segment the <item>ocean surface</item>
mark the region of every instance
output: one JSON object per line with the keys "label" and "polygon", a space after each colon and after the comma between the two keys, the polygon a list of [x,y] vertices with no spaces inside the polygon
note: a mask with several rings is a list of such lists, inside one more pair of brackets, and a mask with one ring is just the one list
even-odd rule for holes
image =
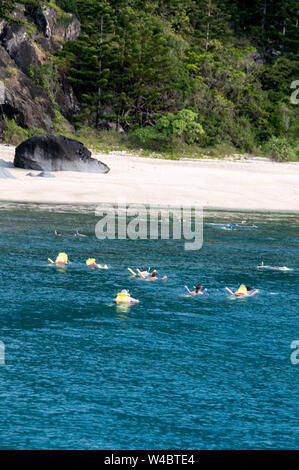
{"label": "ocean surface", "polygon": [[[299,366],[291,362],[291,342],[299,339],[298,315],[299,215],[210,212],[204,213],[204,244],[200,251],[185,251],[183,240],[98,240],[95,236],[95,225],[98,219],[93,212],[80,208],[76,211],[61,207],[48,208],[31,205],[0,204],[0,339],[5,347],[5,364],[0,365],[0,449],[298,449],[299,422],[298,412]],[[137,277],[131,278],[128,268],[156,268],[159,274],[168,276],[167,282],[146,282]],[[242,282],[260,290],[253,298],[231,299],[225,287],[235,290]],[[116,306],[112,301],[118,291],[125,288],[141,302],[129,308]],[[48,257],[54,259],[61,250],[67,252],[72,263],[66,269],[49,266]],[[185,284],[192,288],[198,281],[209,290],[206,296],[186,297]],[[107,263],[110,270],[91,270],[84,265],[87,257],[95,257],[99,263]],[[222,224],[243,220],[256,224],[257,228],[242,227],[232,231]],[[262,261],[268,265],[290,267],[293,271],[260,270],[255,267]],[[74,237],[76,229],[87,237]],[[62,235],[55,238],[54,229]]]}

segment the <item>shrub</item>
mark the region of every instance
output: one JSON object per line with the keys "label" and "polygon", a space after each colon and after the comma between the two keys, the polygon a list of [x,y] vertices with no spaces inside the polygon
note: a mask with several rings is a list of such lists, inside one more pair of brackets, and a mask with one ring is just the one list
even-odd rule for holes
{"label": "shrub", "polygon": [[269,156],[273,159],[277,161],[294,161],[299,160],[299,142],[295,143],[292,146],[285,137],[278,137],[272,136],[264,146],[264,153]]}
{"label": "shrub", "polygon": [[4,133],[4,136],[5,142],[9,143],[13,145],[17,145],[21,143],[22,141],[27,139],[35,135],[47,134],[46,133],[45,129],[33,128],[29,129],[25,129],[21,127],[16,123],[14,119],[8,120],[10,119],[5,118],[7,128]]}
{"label": "shrub", "polygon": [[132,133],[133,138],[137,144],[150,149],[156,150],[175,147],[179,140],[184,143],[188,144],[192,144],[199,141],[204,132],[203,128],[196,120],[198,116],[192,110],[185,109],[175,114],[171,113],[161,117],[158,119],[155,126],[148,126],[144,128],[139,128]]}
{"label": "shrub", "polygon": [[158,131],[155,127],[148,126],[144,128],[139,128],[134,131],[132,135],[134,141],[140,146],[154,150],[158,150],[161,148],[167,148],[169,145],[169,139],[165,135]]}

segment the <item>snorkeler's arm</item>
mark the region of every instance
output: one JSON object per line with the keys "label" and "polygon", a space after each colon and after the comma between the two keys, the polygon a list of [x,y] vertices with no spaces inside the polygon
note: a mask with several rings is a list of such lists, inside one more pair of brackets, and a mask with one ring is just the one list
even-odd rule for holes
{"label": "snorkeler's arm", "polygon": [[140,277],[144,279],[145,278],[141,271],[138,269],[136,269],[136,271]]}
{"label": "snorkeler's arm", "polygon": [[205,288],[204,290],[199,292],[200,295],[205,295],[207,293],[207,289]]}
{"label": "snorkeler's arm", "polygon": [[225,287],[225,288],[231,295],[235,295],[234,294],[229,288]]}

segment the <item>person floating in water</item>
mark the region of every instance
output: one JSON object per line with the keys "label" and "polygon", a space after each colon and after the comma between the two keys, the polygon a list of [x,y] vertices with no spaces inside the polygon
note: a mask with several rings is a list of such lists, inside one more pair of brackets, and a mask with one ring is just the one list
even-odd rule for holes
{"label": "person floating in water", "polygon": [[190,293],[193,295],[202,295],[205,293],[202,290],[202,286],[201,284],[197,284],[194,289],[196,289]]}
{"label": "person floating in water", "polygon": [[56,237],[61,236],[61,234],[57,232],[57,229],[56,231],[55,229],[54,234]]}
{"label": "person floating in water", "polygon": [[75,237],[86,237],[86,235],[80,233],[79,234],[78,229],[75,234]]}
{"label": "person floating in water", "polygon": [[161,279],[162,280],[166,280],[167,278],[167,276],[164,276],[160,278],[157,277],[157,272],[158,271],[154,270],[153,271],[149,277],[149,280],[153,281]]}
{"label": "person floating in water", "polygon": [[87,266],[93,268],[91,267],[96,267],[100,269],[108,269],[108,268],[107,264],[103,265],[98,264],[96,263],[96,259],[94,258],[90,258],[86,260],[86,264]]}
{"label": "person floating in water", "polygon": [[143,276],[144,277],[149,277],[151,274],[149,269],[142,269],[144,270],[139,270],[139,274]]}
{"label": "person floating in water", "polygon": [[237,226],[245,226],[249,228],[257,228],[257,226],[253,224],[251,225],[247,225],[247,221],[246,220],[242,220],[240,224],[237,224]]}
{"label": "person floating in water", "polygon": [[231,294],[231,295],[239,297],[245,296],[252,296],[259,292],[258,291],[257,289],[255,290],[250,286],[246,286],[243,284],[241,284],[237,290],[238,291],[233,292],[228,288],[225,289]]}
{"label": "person floating in water", "polygon": [[66,253],[62,252],[61,253],[60,252],[56,258],[55,262],[53,262],[49,257],[48,260],[52,263],[50,264],[63,265],[67,265],[69,263],[68,259],[68,255]]}
{"label": "person floating in water", "polygon": [[239,227],[256,228],[257,228],[257,226],[253,224],[251,225],[247,225],[247,221],[246,220],[242,220],[241,223],[231,223],[226,225],[232,230],[236,230]]}
{"label": "person floating in water", "polygon": [[264,265],[264,262],[262,262],[257,265],[257,268],[263,268],[271,270],[288,271],[292,270],[292,268],[288,268],[287,266],[278,266]]}
{"label": "person floating in water", "polygon": [[92,258],[90,258],[86,260],[86,265],[89,266],[93,266],[97,267],[98,266],[96,262],[96,259]]}
{"label": "person floating in water", "polygon": [[118,304],[124,304],[139,303],[139,300],[132,298],[128,290],[124,289],[122,291],[118,293],[115,299],[113,299],[114,302]]}

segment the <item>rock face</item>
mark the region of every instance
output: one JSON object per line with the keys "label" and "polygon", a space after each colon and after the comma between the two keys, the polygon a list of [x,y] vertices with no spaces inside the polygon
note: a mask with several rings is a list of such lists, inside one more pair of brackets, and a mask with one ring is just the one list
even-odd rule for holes
{"label": "rock face", "polygon": [[[4,99],[1,98],[0,107],[0,141],[2,140],[7,129],[7,120],[14,120],[17,125],[26,129],[30,128],[43,129],[49,133],[53,133],[56,125],[55,106],[65,119],[59,127],[72,133],[73,129],[70,122],[74,114],[79,112],[80,108],[71,86],[67,81],[63,72],[57,72],[57,78],[53,79],[51,85],[51,94],[38,78],[38,74],[47,74],[47,64],[52,64],[53,60],[52,54],[63,48],[64,41],[74,41],[80,34],[80,22],[73,14],[62,12],[57,12],[53,7],[47,6],[46,2],[26,2],[26,6],[15,2],[13,9],[9,11],[8,17],[0,18],[0,84],[4,89]],[[37,6],[42,3],[44,6]]]}
{"label": "rock face", "polygon": [[31,42],[26,32],[25,26],[19,25],[14,23],[10,23],[5,25],[0,36],[0,42],[4,48],[11,58],[15,63],[25,74],[29,74],[31,65],[41,65],[41,58],[46,56]]}
{"label": "rock face", "polygon": [[[4,48],[0,47],[0,78],[5,84],[5,100],[1,107],[1,111],[8,119],[14,119],[18,125],[27,128],[44,128],[49,132],[53,132],[54,124],[53,126],[54,112],[53,105],[45,90],[39,87],[24,73],[21,70],[16,68],[14,63]],[[5,130],[6,124],[4,119],[1,119],[1,112],[0,114],[0,132]]]}
{"label": "rock face", "polygon": [[64,27],[59,26],[55,9],[48,6],[41,6],[34,11],[32,15],[39,31],[43,34],[40,44],[47,50],[53,52],[62,48],[62,44],[57,39],[65,41],[73,41],[80,35],[81,29],[79,20],[73,15],[69,13],[65,13],[64,20]]}
{"label": "rock face", "polygon": [[67,138],[60,135],[43,135],[39,136],[35,136],[21,143],[16,149],[14,163],[15,167],[26,169],[46,171],[75,171],[95,173],[108,173],[110,170],[108,166],[98,160],[91,158],[91,152],[80,142],[76,140]]}

